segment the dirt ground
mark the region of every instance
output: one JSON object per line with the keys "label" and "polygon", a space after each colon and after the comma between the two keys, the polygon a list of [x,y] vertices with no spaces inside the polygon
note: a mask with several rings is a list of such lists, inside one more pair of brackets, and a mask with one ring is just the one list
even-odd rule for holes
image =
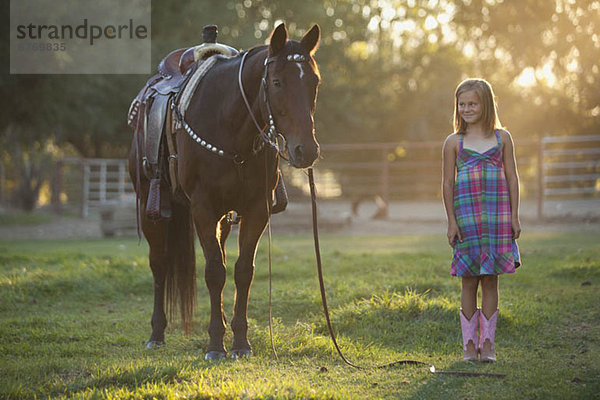
{"label": "dirt ground", "polygon": [[[331,233],[353,235],[397,235],[444,234],[446,229],[445,214],[442,204],[438,202],[400,202],[390,204],[387,219],[374,219],[377,209],[375,202],[362,202],[354,216],[349,202],[320,201],[318,206],[319,210],[319,229],[324,233]],[[547,202],[544,206],[544,219],[537,219],[537,202],[524,202],[521,206],[521,219],[523,232],[587,232],[600,233],[600,199],[577,201]],[[0,225],[0,239],[6,240],[15,239],[58,239],[81,238],[102,238],[100,219],[97,213],[93,213],[89,218],[63,217],[53,216],[50,221],[34,225]],[[311,203],[291,203],[284,213],[272,216],[272,234],[303,233],[311,234]],[[132,215],[129,229],[120,233],[126,235],[135,235],[135,215]]]}

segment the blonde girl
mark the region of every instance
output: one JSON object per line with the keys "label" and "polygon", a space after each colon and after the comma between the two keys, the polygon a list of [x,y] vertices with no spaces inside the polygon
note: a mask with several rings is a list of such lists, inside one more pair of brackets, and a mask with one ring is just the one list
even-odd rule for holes
{"label": "blonde girl", "polygon": [[[521,231],[519,219],[519,181],[514,153],[514,145],[510,133],[502,128],[498,116],[494,93],[490,84],[482,79],[467,79],[458,85],[455,93],[454,124],[455,132],[446,138],[443,148],[443,199],[448,221],[447,237],[449,245],[454,249],[450,275],[461,277],[462,283],[460,317],[463,340],[463,359],[471,361],[479,360],[490,362],[495,361],[495,333],[498,314],[498,275],[505,273],[513,273],[520,264],[519,250],[515,240],[519,237]],[[477,308],[477,290],[481,286],[481,308]]]}

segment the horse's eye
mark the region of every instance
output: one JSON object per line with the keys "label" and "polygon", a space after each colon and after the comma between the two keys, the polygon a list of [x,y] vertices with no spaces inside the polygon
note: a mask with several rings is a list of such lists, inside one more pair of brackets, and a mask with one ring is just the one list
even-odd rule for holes
{"label": "horse's eye", "polygon": [[281,85],[281,84],[280,80],[276,79],[274,79],[273,82],[274,86],[280,87]]}

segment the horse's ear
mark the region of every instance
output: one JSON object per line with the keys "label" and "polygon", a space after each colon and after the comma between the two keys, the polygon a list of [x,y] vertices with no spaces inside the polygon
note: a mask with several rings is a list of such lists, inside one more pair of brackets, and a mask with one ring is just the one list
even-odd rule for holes
{"label": "horse's ear", "polygon": [[286,43],[288,39],[288,33],[284,23],[282,23],[276,27],[272,33],[270,37],[269,46],[269,54],[272,56],[276,55],[282,50]]}
{"label": "horse's ear", "polygon": [[301,39],[301,44],[306,51],[313,55],[316,51],[319,45],[321,33],[320,28],[316,23]]}

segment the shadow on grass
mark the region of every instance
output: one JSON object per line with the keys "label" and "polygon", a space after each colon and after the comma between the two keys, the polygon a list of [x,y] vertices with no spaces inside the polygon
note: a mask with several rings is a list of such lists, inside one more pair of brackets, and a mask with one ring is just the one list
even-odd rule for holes
{"label": "shadow on grass", "polygon": [[156,384],[164,383],[165,384],[180,380],[178,373],[178,369],[174,366],[142,366],[137,368],[133,368],[125,370],[108,372],[97,378],[87,379],[84,376],[83,380],[79,378],[68,385],[69,391],[74,394],[78,392],[86,392],[89,390],[96,390],[101,392],[105,389],[114,388],[126,388],[132,391],[149,383]]}
{"label": "shadow on grass", "polygon": [[474,362],[470,362],[459,361],[451,364],[441,371],[456,371],[474,373],[505,374],[507,378],[485,377],[473,377],[454,375],[440,374],[430,375],[424,384],[420,385],[407,399],[433,399],[454,398],[459,394],[464,398],[479,398],[484,392],[497,393],[503,390],[507,384],[514,376],[514,372],[502,367],[499,363],[489,364]]}
{"label": "shadow on grass", "polygon": [[566,267],[563,267],[556,271],[551,273],[549,276],[553,278],[556,278],[562,281],[566,280],[577,280],[588,281],[593,280],[597,282],[600,281],[600,269],[598,263],[590,265],[574,265]]}
{"label": "shadow on grass", "polygon": [[[332,322],[336,331],[342,332],[352,340],[357,340],[380,344],[398,351],[419,352],[441,345],[446,348],[457,341],[460,337],[459,320],[456,308],[449,300],[443,297],[432,297],[425,293],[420,293],[410,290],[402,294],[386,292],[380,296],[376,296],[351,303],[332,312]],[[322,323],[319,327],[319,333],[326,334],[326,326]]]}

